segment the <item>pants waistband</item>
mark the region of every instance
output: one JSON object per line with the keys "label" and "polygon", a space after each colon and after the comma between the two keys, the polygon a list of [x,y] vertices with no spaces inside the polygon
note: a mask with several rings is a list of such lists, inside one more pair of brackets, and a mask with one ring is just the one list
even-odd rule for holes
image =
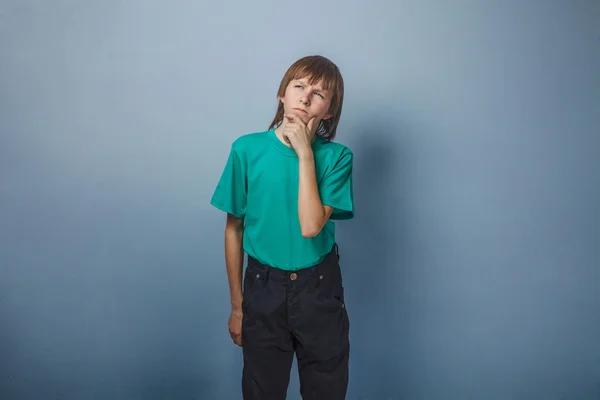
{"label": "pants waistband", "polygon": [[323,260],[315,265],[297,270],[287,270],[279,268],[262,263],[248,254],[248,267],[258,271],[273,278],[289,279],[290,275],[292,275],[299,277],[309,278],[316,275],[317,276],[322,274],[324,270],[338,264],[340,258],[338,245],[335,243],[331,250]]}

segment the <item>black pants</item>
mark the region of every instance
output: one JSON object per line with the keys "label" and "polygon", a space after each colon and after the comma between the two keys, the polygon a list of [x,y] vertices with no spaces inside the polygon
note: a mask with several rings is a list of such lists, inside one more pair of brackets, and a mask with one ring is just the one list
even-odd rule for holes
{"label": "black pants", "polygon": [[250,257],[244,278],[244,288],[242,334],[244,362],[242,382],[243,399],[248,400],[285,400],[294,352],[297,356],[301,395],[304,400],[345,400],[348,383],[349,343],[349,320],[345,305],[337,244],[323,262],[314,266],[293,272],[267,266]]}

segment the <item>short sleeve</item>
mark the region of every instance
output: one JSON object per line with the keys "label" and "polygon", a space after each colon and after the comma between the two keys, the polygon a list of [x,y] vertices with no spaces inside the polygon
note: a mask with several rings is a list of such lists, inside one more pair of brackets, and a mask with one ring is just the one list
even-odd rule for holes
{"label": "short sleeve", "polygon": [[344,220],[353,218],[354,214],[353,183],[352,179],[353,159],[353,154],[350,150],[345,149],[333,168],[326,175],[323,179],[320,185],[320,194],[323,205],[327,205],[334,208],[330,218],[336,220]]}
{"label": "short sleeve", "polygon": [[247,191],[246,178],[246,168],[240,156],[233,145],[221,176],[211,200],[211,204],[222,211],[229,213],[239,218],[244,218],[246,211],[246,195]]}

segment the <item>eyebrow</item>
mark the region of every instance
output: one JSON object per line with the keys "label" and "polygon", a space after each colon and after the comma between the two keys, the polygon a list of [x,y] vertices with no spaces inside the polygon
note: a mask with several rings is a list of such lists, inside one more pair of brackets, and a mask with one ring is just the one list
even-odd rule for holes
{"label": "eyebrow", "polygon": [[[301,78],[303,79],[296,79],[296,81],[302,83],[306,85],[308,85],[308,80],[307,82],[306,78]],[[329,92],[320,86],[316,86],[315,88],[319,91],[327,93]]]}

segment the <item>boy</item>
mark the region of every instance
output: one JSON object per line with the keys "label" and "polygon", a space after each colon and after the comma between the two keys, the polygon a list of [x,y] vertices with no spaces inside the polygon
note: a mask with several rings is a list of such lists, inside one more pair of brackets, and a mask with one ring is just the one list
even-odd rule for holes
{"label": "boy", "polygon": [[[243,349],[244,362],[242,382],[244,400],[284,400],[286,396],[294,352],[297,357],[302,399],[337,400],[345,399],[348,381],[349,341],[349,321],[346,309],[333,220],[351,219],[354,215],[352,177],[353,153],[346,147],[333,141],[342,111],[344,89],[343,79],[336,65],[323,56],[309,56],[296,61],[284,75],[279,87],[277,111],[268,131],[243,135],[233,143],[228,159],[211,201],[212,205],[227,213],[225,232],[225,254],[232,308],[228,328],[233,341]],[[243,252],[248,254],[248,262],[242,285]]]}

